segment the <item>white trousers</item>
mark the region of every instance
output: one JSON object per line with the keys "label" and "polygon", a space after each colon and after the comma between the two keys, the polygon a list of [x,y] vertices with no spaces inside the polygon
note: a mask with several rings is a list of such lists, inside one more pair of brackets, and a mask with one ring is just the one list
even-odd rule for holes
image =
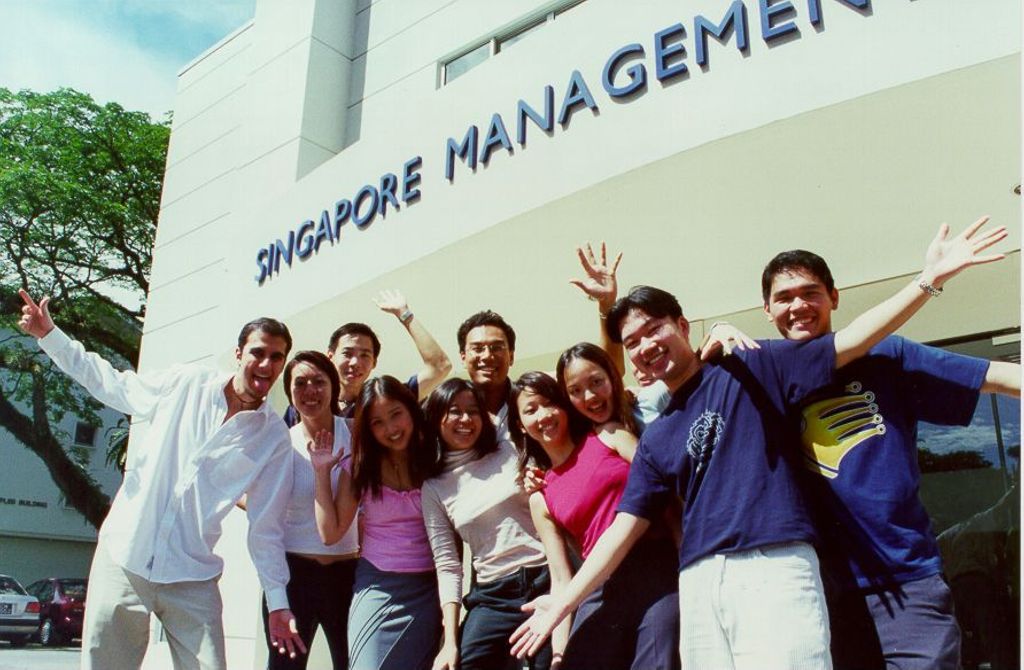
{"label": "white trousers", "polygon": [[688,566],[679,574],[680,622],[680,651],[683,670],[827,670],[831,668],[828,617],[817,557],[812,547],[803,543],[785,543],[739,553],[713,555]]}
{"label": "white trousers", "polygon": [[148,645],[150,614],[155,614],[163,624],[175,670],[226,670],[222,621],[222,605],[217,580],[194,581],[165,584],[150,582],[114,563],[99,540],[90,572],[82,643],[81,670],[137,670],[141,665]]}

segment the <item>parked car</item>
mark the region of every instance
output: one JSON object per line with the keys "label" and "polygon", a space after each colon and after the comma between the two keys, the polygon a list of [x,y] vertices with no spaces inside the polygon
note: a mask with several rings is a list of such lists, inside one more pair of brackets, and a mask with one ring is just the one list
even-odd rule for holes
{"label": "parked car", "polygon": [[48,578],[33,583],[25,589],[39,600],[40,608],[37,638],[40,643],[47,646],[56,646],[65,644],[71,640],[81,639],[87,586],[87,580],[82,578]]}
{"label": "parked car", "polygon": [[24,588],[13,578],[5,575],[0,575],[0,640],[6,640],[13,646],[24,646],[35,633],[39,624],[40,603],[36,598],[28,594]]}

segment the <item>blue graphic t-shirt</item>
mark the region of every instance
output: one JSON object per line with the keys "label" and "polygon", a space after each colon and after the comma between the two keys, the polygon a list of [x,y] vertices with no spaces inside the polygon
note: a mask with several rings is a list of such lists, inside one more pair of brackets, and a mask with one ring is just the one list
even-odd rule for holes
{"label": "blue graphic t-shirt", "polygon": [[680,551],[680,569],[711,554],[740,552],[780,542],[813,541],[814,532],[797,479],[798,458],[797,411],[809,393],[833,381],[835,355],[832,335],[803,344],[783,341],[762,341],[760,350],[740,352],[723,358],[718,364],[704,365],[698,374],[677,390],[661,417],[647,428],[641,439],[631,467],[627,487],[618,510],[651,520],[661,513],[673,494],[683,499],[683,541]]}
{"label": "blue graphic t-shirt", "polygon": [[801,440],[803,462],[810,479],[809,494],[814,499],[822,538],[822,563],[828,577],[840,588],[866,588],[903,583],[940,573],[941,561],[928,516],[918,496],[920,479],[917,457],[917,422],[921,420],[942,425],[967,425],[972,418],[989,364],[987,360],[962,356],[893,336],[882,341],[864,357],[837,371],[835,384],[813,394],[802,409]]}

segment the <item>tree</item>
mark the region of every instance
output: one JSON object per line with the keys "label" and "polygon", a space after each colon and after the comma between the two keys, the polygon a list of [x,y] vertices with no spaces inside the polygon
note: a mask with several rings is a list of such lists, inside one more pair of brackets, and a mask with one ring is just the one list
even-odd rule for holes
{"label": "tree", "polygon": [[[55,319],[70,335],[118,366],[135,366],[137,361],[169,134],[169,123],[154,123],[146,113],[126,111],[114,102],[100,106],[89,95],[65,88],[51,93],[13,92],[0,87],[0,354],[0,426],[42,459],[66,501],[98,529],[111,503],[86,470],[86,454],[63,446],[71,441],[57,425],[69,413],[98,426],[97,403],[51,364],[31,340],[18,333],[15,326],[22,305],[16,291],[23,286],[34,295],[52,295]],[[108,434],[112,449],[124,440]]]}
{"label": "tree", "polygon": [[944,453],[938,453],[930,450],[925,447],[918,447],[918,460],[919,468],[922,473],[947,472],[974,469],[992,468],[992,464],[981,452],[969,450],[955,450]]}

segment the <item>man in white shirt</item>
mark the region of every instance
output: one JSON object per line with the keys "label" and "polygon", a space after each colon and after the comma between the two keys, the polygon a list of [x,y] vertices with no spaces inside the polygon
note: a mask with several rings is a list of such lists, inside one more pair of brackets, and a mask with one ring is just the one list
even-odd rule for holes
{"label": "man in white shirt", "polygon": [[221,522],[244,492],[248,496],[249,550],[270,607],[271,636],[281,653],[305,652],[284,591],[289,577],[282,544],[282,515],[291,487],[291,447],[287,429],[264,400],[282,369],[292,341],[286,325],[267,317],[246,324],[241,331],[236,352],[238,370],[232,375],[194,365],[143,374],[118,370],[55,327],[48,310],[48,297],[37,303],[24,291],[19,291],[24,303],[19,325],[63,371],[85,387],[99,401],[138,420],[135,443],[128,457],[124,481],[100,530],[92,567],[82,650],[83,670],[135,669],[141,665],[146,650],[151,612],[162,621],[175,667],[226,670],[221,601],[217,584],[224,563],[212,550],[221,533]]}

